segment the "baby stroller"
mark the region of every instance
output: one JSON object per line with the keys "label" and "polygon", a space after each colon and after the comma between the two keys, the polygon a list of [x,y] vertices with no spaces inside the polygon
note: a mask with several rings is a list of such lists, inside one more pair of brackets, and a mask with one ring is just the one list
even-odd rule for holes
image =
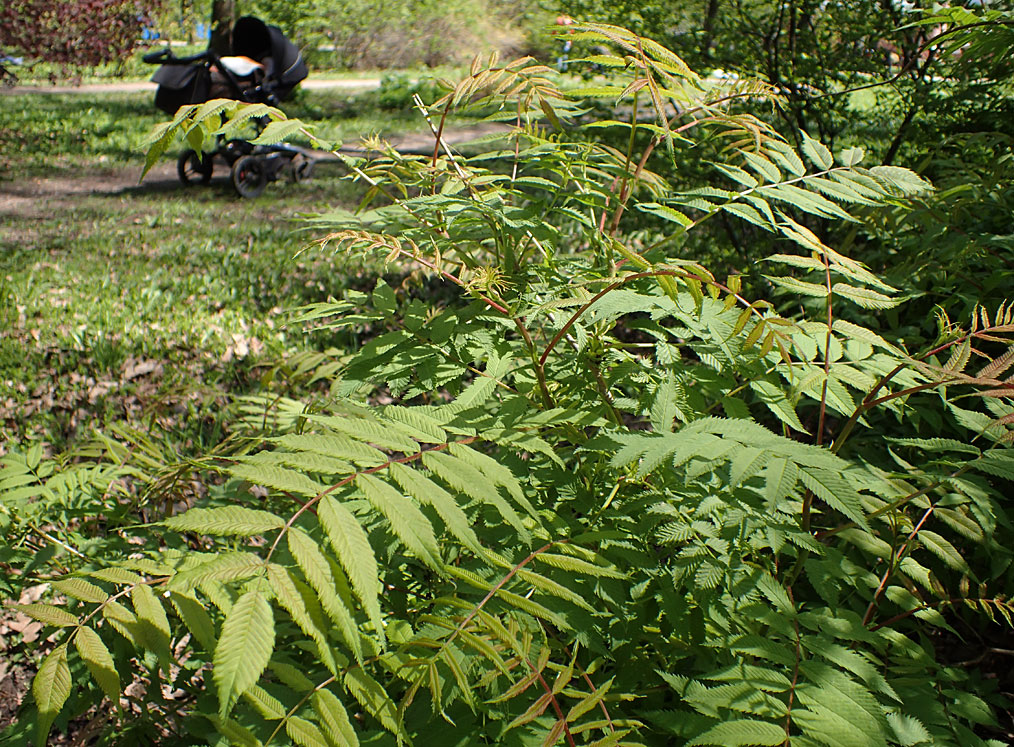
{"label": "baby stroller", "polygon": [[[151,80],[159,84],[155,98],[156,107],[171,115],[182,105],[204,102],[216,98],[227,98],[247,102],[275,105],[284,100],[308,72],[297,47],[285,38],[281,31],[252,16],[245,16],[237,21],[232,32],[232,55],[220,57],[211,50],[187,57],[176,58],[169,48],[145,55],[145,63],[162,65]],[[267,184],[284,175],[296,183],[310,178],[314,162],[311,154],[303,149],[282,143],[271,145],[255,145],[245,140],[236,139],[224,140],[219,136],[213,153],[183,150],[177,162],[178,175],[183,185],[206,184],[210,181],[216,155],[230,166],[232,183],[241,197],[257,197]],[[259,132],[265,126],[266,120],[254,120]]]}

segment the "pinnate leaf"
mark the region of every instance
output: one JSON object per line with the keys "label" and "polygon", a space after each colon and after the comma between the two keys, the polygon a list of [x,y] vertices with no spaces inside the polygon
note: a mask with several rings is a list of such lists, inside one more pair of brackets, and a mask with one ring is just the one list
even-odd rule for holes
{"label": "pinnate leaf", "polygon": [[214,623],[202,604],[193,596],[173,590],[170,594],[170,599],[179,617],[193,636],[209,653],[215,649],[217,639]]}
{"label": "pinnate leaf", "polygon": [[97,633],[92,629],[86,626],[82,626],[77,631],[74,637],[75,648],[91,674],[104,693],[114,705],[118,704],[120,692],[120,679],[115,667],[111,654]]}
{"label": "pinnate leaf", "polygon": [[265,565],[263,559],[254,553],[244,552],[221,552],[204,563],[175,575],[169,582],[169,588],[187,591],[198,585],[209,581],[222,582],[241,580],[263,573]]}
{"label": "pinnate leaf", "polygon": [[358,661],[362,661],[362,648],[356,624],[351,613],[339,597],[330,565],[316,543],[299,528],[293,526],[286,535],[289,549],[310,585],[316,593],[322,607],[328,616],[338,627],[340,633]]}
{"label": "pinnate leaf", "polygon": [[42,663],[32,683],[32,691],[39,713],[37,729],[37,744],[42,745],[47,744],[47,737],[53,721],[69,697],[71,688],[71,677],[67,657],[67,644],[62,644],[53,650]]}
{"label": "pinnate leaf", "polygon": [[864,517],[860,496],[852,486],[841,476],[828,470],[808,468],[800,470],[799,477],[800,481],[824,502],[832,508],[840,512],[859,526],[868,531],[868,527]]}
{"label": "pinnate leaf", "polygon": [[362,474],[356,477],[356,483],[373,506],[387,518],[396,536],[420,559],[436,570],[442,567],[439,550],[430,522],[417,506],[399,491],[387,483],[370,475]]}
{"label": "pinnate leaf", "polygon": [[312,705],[327,735],[332,743],[352,747],[359,747],[359,741],[345,708],[339,698],[325,688],[315,692],[311,698]]}
{"label": "pinnate leaf", "polygon": [[379,721],[385,729],[396,735],[401,733],[397,707],[377,681],[361,668],[357,667],[349,670],[345,675],[344,683],[347,690],[363,707],[368,713]]}
{"label": "pinnate leaf", "polygon": [[379,636],[383,636],[378,594],[380,584],[377,563],[366,534],[352,513],[332,496],[325,496],[318,505],[318,517],[332,547],[352,586],[370,618]]}
{"label": "pinnate leaf", "polygon": [[254,484],[261,485],[281,491],[314,498],[324,490],[323,486],[299,472],[269,465],[248,463],[241,463],[229,467],[230,474]]}
{"label": "pinnate leaf", "polygon": [[46,624],[61,627],[71,626],[79,624],[78,618],[71,613],[61,608],[46,604],[17,604],[10,607],[20,611],[29,616]]}
{"label": "pinnate leaf", "polygon": [[770,746],[783,744],[787,740],[784,726],[762,721],[747,719],[735,719],[720,723],[694,739],[687,744],[692,745],[716,745],[722,747],[738,747],[752,745]]}
{"label": "pinnate leaf", "polygon": [[291,716],[286,720],[285,725],[286,732],[294,744],[300,745],[302,747],[330,747],[326,738],[317,727],[312,722],[295,716]]}
{"label": "pinnate leaf", "polygon": [[80,578],[71,577],[52,582],[52,587],[57,591],[68,596],[81,601],[95,603],[100,603],[105,601],[109,598],[109,594],[104,591],[98,586]]}
{"label": "pinnate leaf", "polygon": [[213,660],[214,666],[213,673],[218,692],[220,706],[219,715],[223,718],[232,708],[239,696],[250,686],[256,683],[268,663],[274,646],[275,634],[273,613],[269,604],[263,595],[256,591],[248,591],[237,600],[225,620]]}
{"label": "pinnate leaf", "polygon": [[137,620],[136,633],[144,646],[158,655],[163,664],[167,666],[169,661],[170,627],[164,608],[148,584],[139,584],[132,589],[131,598]]}
{"label": "pinnate leaf", "polygon": [[165,520],[162,525],[174,530],[196,532],[207,535],[218,536],[252,536],[259,535],[271,530],[283,527],[285,522],[280,518],[268,512],[236,506],[205,509],[195,508]]}

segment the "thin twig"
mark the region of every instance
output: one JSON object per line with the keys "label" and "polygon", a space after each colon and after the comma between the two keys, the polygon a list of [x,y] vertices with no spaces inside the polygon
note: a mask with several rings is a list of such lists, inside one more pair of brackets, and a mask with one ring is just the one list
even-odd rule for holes
{"label": "thin twig", "polygon": [[[324,490],[308,501],[299,508],[280,530],[278,535],[273,542],[265,559],[265,563],[268,563],[283,537],[303,513],[312,508],[326,496],[348,485],[361,475],[370,475],[387,469],[394,464],[404,464],[422,458],[426,453],[443,450],[449,447],[452,443],[444,443],[425,449],[421,449],[416,453],[389,460],[380,465],[356,472]],[[466,445],[479,439],[477,435],[454,442],[455,444]]]}
{"label": "thin twig", "polygon": [[864,627],[868,624],[875,610],[879,597],[886,587],[888,581],[900,563],[904,554],[924,524],[935,510],[937,504],[931,504],[902,545],[894,554],[867,608],[862,620]]}

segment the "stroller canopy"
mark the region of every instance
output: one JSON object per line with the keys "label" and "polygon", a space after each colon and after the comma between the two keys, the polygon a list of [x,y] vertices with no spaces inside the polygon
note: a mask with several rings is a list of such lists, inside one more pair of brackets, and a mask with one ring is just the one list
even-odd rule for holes
{"label": "stroller canopy", "polygon": [[236,56],[244,56],[266,64],[268,68],[268,76],[274,78],[275,83],[290,90],[307,76],[307,69],[298,48],[286,38],[278,27],[266,25],[262,20],[252,16],[244,16],[237,21],[233,29],[232,38],[232,54]]}
{"label": "stroller canopy", "polygon": [[[244,16],[237,21],[232,31],[231,52],[233,56],[247,57],[264,65],[264,88],[258,90],[267,91],[277,100],[284,100],[309,73],[298,48],[275,26],[269,26],[255,16]],[[212,98],[211,67],[218,58],[208,53],[198,62],[191,64],[163,64],[150,79],[159,85],[155,102],[157,107],[172,115],[183,104],[200,103]],[[234,85],[227,95],[238,100],[262,101],[266,98],[252,98]]]}

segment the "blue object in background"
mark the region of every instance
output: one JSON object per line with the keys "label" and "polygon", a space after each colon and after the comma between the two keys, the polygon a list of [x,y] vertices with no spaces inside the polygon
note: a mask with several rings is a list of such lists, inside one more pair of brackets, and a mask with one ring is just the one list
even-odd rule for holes
{"label": "blue object in background", "polygon": [[211,34],[211,30],[210,25],[202,23],[196,23],[196,34],[197,38],[202,39],[210,39]]}
{"label": "blue object in background", "polygon": [[141,35],[142,40],[149,41],[160,39],[161,37],[160,33],[148,27],[143,27]]}

